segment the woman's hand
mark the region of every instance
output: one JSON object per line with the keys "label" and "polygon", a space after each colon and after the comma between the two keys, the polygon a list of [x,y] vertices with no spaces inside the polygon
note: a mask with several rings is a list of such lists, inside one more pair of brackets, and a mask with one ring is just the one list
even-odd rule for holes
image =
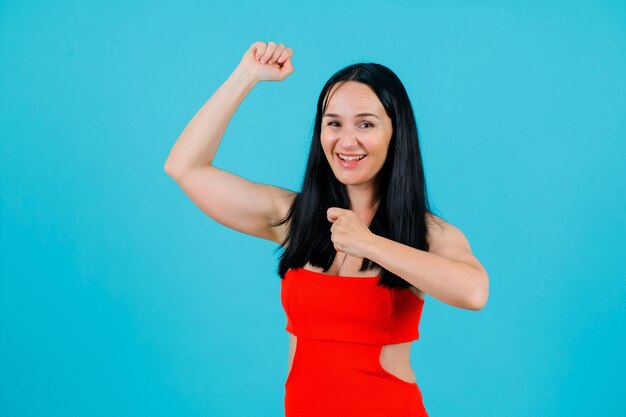
{"label": "woman's hand", "polygon": [[258,41],[251,45],[249,49],[244,54],[240,63],[237,68],[245,73],[256,81],[281,81],[291,74],[294,70],[291,60],[294,51],[290,48],[286,48],[283,44],[271,42],[266,43]]}
{"label": "woman's hand", "polygon": [[330,227],[331,235],[331,239],[336,250],[341,251],[353,256],[362,258],[365,257],[368,247],[376,236],[369,229],[359,217],[351,210],[336,207],[332,207],[327,210],[327,219],[334,224]]}

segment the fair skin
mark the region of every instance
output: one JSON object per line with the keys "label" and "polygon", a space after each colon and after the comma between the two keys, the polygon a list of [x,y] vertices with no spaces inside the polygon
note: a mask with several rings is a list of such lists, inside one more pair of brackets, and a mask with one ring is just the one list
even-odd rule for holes
{"label": "fair skin", "polygon": [[[488,293],[488,279],[486,271],[473,255],[467,240],[458,228],[431,214],[427,215],[429,251],[425,252],[375,235],[368,228],[377,207],[375,177],[385,160],[392,131],[391,122],[378,98],[367,85],[350,81],[333,86],[325,114],[333,114],[323,118],[321,141],[326,156],[337,179],[346,185],[350,199],[350,210],[332,207],[326,212],[331,225],[331,239],[339,254],[327,274],[347,276],[377,276],[381,271],[358,272],[362,260],[365,256],[411,283],[411,290],[422,299],[426,293],[443,302],[463,309],[480,310],[486,304]],[[212,162],[230,119],[247,94],[261,81],[282,81],[294,71],[291,61],[293,50],[281,44],[260,42],[252,43],[235,70],[193,117],[174,145],[165,164],[165,170],[196,205],[208,216],[217,222],[235,230],[280,244],[286,236],[288,224],[272,228],[270,224],[284,217],[296,195],[294,191],[271,185],[252,182],[237,175],[213,166]],[[382,368],[409,382],[415,382],[415,375],[410,365],[410,342],[383,346],[380,357]],[[335,153],[367,155],[354,167],[344,166]],[[289,368],[290,372],[298,338],[290,333]],[[304,268],[322,272],[308,263]],[[360,112],[373,115],[356,117]]]}

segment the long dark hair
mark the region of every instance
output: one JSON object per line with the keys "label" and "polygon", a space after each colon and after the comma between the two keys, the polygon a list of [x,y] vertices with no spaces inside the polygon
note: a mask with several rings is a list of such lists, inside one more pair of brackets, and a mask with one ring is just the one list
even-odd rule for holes
{"label": "long dark hair", "polygon": [[[330,237],[331,224],[327,219],[327,209],[331,207],[350,208],[346,186],[337,180],[324,153],[320,140],[322,116],[326,109],[328,93],[337,82],[354,81],[366,84],[372,88],[392,121],[393,131],[386,159],[377,177],[379,205],[369,227],[372,233],[421,250],[428,251],[427,230],[425,215],[430,210],[415,118],[408,95],[402,83],[395,73],[385,66],[377,63],[357,63],[341,69],[326,82],[319,96],[312,140],[305,174],[301,190],[295,197],[289,210],[285,217],[271,226],[277,226],[285,223],[291,219],[286,237],[281,246],[286,250],[280,255],[277,272],[283,280],[288,269],[302,267],[308,262],[327,271],[333,263],[336,251]],[[406,288],[410,283],[365,257],[359,271],[382,268],[381,278],[378,283],[389,288],[396,287]]]}

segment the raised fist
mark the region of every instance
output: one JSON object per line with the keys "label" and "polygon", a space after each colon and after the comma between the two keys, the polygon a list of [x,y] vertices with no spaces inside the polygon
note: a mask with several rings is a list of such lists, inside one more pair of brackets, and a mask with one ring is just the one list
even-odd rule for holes
{"label": "raised fist", "polygon": [[258,81],[281,81],[291,74],[294,70],[291,61],[294,51],[290,48],[286,48],[283,44],[271,42],[266,43],[258,41],[251,45],[249,49],[245,52],[239,65],[239,67],[245,71]]}

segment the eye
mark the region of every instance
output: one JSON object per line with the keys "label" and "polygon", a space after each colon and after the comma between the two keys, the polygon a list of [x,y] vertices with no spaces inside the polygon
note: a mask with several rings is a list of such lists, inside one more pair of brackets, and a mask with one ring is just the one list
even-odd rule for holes
{"label": "eye", "polygon": [[[370,128],[374,126],[372,123],[366,121],[361,123],[361,127],[363,127],[365,125],[366,128]],[[339,122],[335,121],[331,121],[327,123],[327,126],[331,126],[335,127],[339,125]]]}

